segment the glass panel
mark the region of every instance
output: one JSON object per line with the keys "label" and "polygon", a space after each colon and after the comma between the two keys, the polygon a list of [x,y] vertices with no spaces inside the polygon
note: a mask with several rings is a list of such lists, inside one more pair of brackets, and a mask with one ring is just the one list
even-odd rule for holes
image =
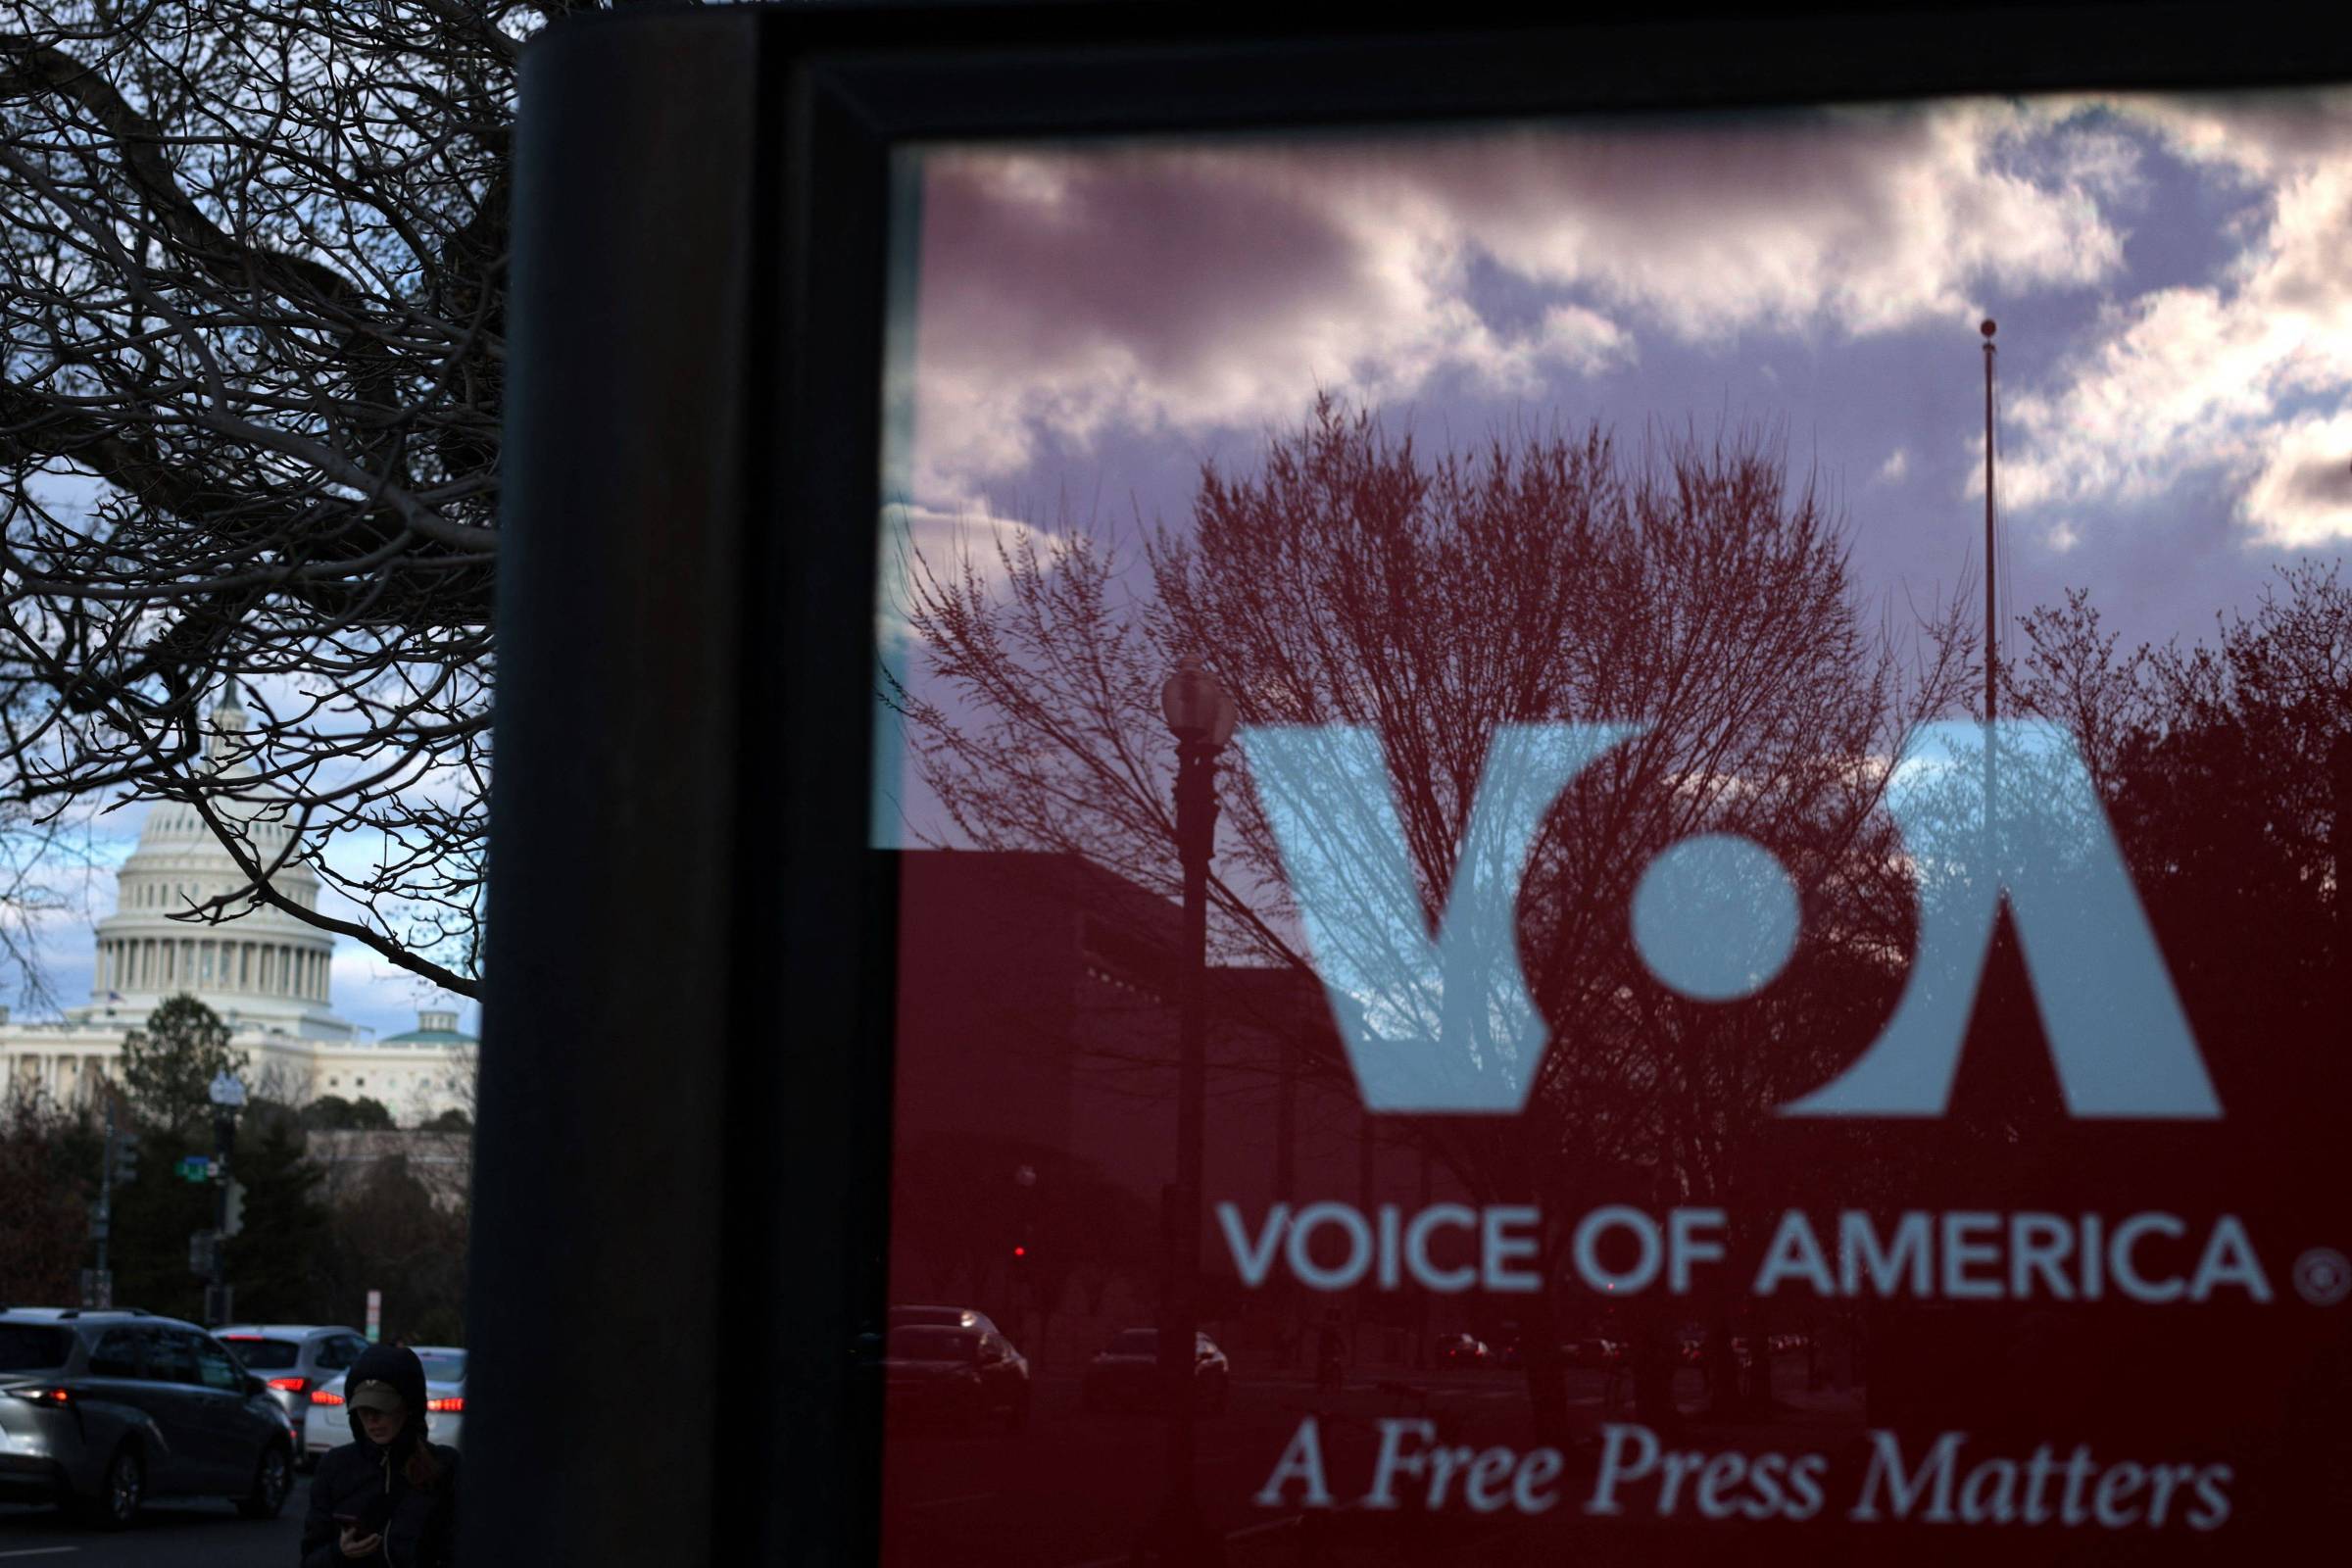
{"label": "glass panel", "polygon": [[144,1336],[135,1329],[125,1327],[107,1330],[100,1336],[90,1354],[89,1369],[91,1376],[114,1378],[138,1378],[145,1375],[145,1352]]}
{"label": "glass panel", "polygon": [[196,1337],[185,1331],[152,1330],[148,1336],[146,1377],[153,1381],[201,1386],[205,1382],[198,1363]]}
{"label": "glass panel", "polygon": [[258,1372],[276,1371],[290,1369],[298,1365],[300,1346],[293,1342],[249,1336],[228,1336],[221,1341],[245,1367]]}
{"label": "glass panel", "polygon": [[[2349,1463],[2352,1194],[2333,1172],[2352,1071],[2343,1041],[2352,648],[2352,96],[2336,91],[2200,98],[2099,94],[1399,131],[906,150],[887,347],[881,761],[873,832],[900,869],[889,1322],[988,1320],[1031,1359],[1019,1398],[889,1385],[885,1560],[1056,1564],[1152,1558],[1282,1562],[2008,1558],[2285,1559],[2328,1535]],[[938,1435],[945,1414],[1020,1430],[983,1454]]]}
{"label": "glass panel", "polygon": [[234,1391],[242,1386],[242,1377],[236,1363],[222,1348],[208,1338],[198,1337],[191,1342],[191,1352],[195,1359],[197,1379],[203,1386],[219,1391]]}
{"label": "glass panel", "polygon": [[62,1367],[70,1360],[74,1340],[71,1331],[61,1328],[27,1324],[0,1323],[0,1374]]}

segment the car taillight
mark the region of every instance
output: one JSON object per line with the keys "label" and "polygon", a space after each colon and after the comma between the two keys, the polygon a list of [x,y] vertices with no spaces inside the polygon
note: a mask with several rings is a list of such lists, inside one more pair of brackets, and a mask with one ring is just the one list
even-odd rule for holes
{"label": "car taillight", "polygon": [[268,1380],[268,1387],[276,1391],[300,1394],[309,1389],[309,1379],[300,1376],[273,1378]]}
{"label": "car taillight", "polygon": [[72,1405],[74,1397],[72,1391],[66,1388],[54,1386],[33,1386],[13,1389],[6,1391],[14,1396],[31,1403],[53,1408],[66,1408]]}
{"label": "car taillight", "polygon": [[462,1396],[428,1398],[426,1409],[432,1413],[463,1413],[465,1401]]}
{"label": "car taillight", "polygon": [[346,1402],[341,1394],[322,1388],[313,1394],[313,1403],[324,1406],[341,1406]]}

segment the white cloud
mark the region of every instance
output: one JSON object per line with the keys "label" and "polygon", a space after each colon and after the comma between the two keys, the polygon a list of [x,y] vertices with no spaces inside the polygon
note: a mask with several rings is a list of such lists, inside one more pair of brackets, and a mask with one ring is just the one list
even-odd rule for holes
{"label": "white cloud", "polygon": [[1505,267],[1535,278],[1587,285],[1688,339],[1705,341],[1752,330],[1866,335],[1939,318],[1965,318],[1980,288],[2089,284],[2112,274],[2122,263],[2121,237],[2100,216],[2097,195],[2114,178],[2111,169],[2023,171],[2021,153],[2050,125],[2046,111],[1971,101],[1927,110],[1859,109],[1809,119],[1758,117],[1740,125],[1689,121],[1596,136],[1526,131],[1516,147],[1461,149],[1456,162],[1481,166],[1458,179],[1469,195],[1455,208]]}
{"label": "white cloud", "polygon": [[1910,464],[1910,452],[1907,446],[1898,446],[1890,454],[1878,471],[1876,478],[1878,482],[1886,484],[1898,484],[1906,477]]}
{"label": "white cloud", "polygon": [[2236,488],[2235,516],[2254,540],[2290,549],[2352,537],[2352,499],[2343,485],[2352,446],[2352,276],[2343,266],[2344,237],[2352,225],[2352,101],[2339,97],[2303,105],[2264,103],[2244,107],[2240,124],[2229,107],[2203,103],[2175,111],[2137,110],[2184,154],[2265,187],[2263,213],[2244,251],[2210,284],[2160,289],[2109,309],[2089,343],[2065,362],[2047,385],[2012,399],[2007,414],[2011,452],[2001,473],[2004,498],[2015,510],[2147,503],[2191,475],[2218,474]]}
{"label": "white cloud", "polygon": [[[1709,343],[1745,332],[1854,337],[1939,318],[1972,319],[1979,289],[2093,285],[2121,267],[2122,240],[2099,207],[2131,179],[2129,146],[2114,138],[2073,160],[2030,156],[2053,122],[2049,110],[1984,102],[1813,116],[1623,122],[1603,130],[1538,127],[1385,141],[1346,138],[1095,150],[969,149],[935,153],[926,165],[912,494],[924,502],[1020,471],[1048,439],[1083,446],[1114,430],[1201,434],[1294,420],[1319,386],[1377,402],[1408,397],[1448,372],[1492,393],[1527,396],[1632,362],[1637,329]],[[1537,295],[1537,316],[1506,326],[1487,313],[1480,277],[1491,274]]]}
{"label": "white cloud", "polygon": [[2125,120],[2155,131],[2175,155],[2192,163],[2233,171],[2254,185],[2266,185],[2340,157],[2352,138],[2352,94],[2336,91],[2284,91],[2257,93],[2176,95],[2116,95],[2102,103]]}
{"label": "white cloud", "polygon": [[2275,433],[2268,455],[2239,501],[2239,517],[2254,526],[2266,542],[2287,549],[2314,548],[2352,537],[2352,410],[2328,417],[2307,416]]}

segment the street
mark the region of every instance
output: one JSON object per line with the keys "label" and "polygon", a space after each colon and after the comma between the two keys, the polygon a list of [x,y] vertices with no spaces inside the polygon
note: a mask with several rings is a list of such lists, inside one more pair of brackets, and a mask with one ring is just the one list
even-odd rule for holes
{"label": "street", "polygon": [[309,1478],[299,1476],[279,1517],[268,1522],[245,1521],[225,1499],[195,1499],[155,1502],[144,1508],[135,1527],[117,1535],[82,1528],[50,1506],[0,1504],[0,1565],[38,1568],[291,1568],[297,1561],[302,1519],[308,1506]]}

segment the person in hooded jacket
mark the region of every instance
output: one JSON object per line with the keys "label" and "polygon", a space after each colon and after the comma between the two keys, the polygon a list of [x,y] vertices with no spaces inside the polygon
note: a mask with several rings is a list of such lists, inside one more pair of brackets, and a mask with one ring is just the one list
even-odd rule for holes
{"label": "person in hooded jacket", "polygon": [[426,1381],[419,1357],[404,1347],[378,1345],[360,1354],[345,1382],[347,1411],[356,1441],[330,1449],[319,1460],[310,1489],[310,1506],[302,1537],[302,1568],[450,1568],[454,1564],[457,1450],[426,1441]]}

